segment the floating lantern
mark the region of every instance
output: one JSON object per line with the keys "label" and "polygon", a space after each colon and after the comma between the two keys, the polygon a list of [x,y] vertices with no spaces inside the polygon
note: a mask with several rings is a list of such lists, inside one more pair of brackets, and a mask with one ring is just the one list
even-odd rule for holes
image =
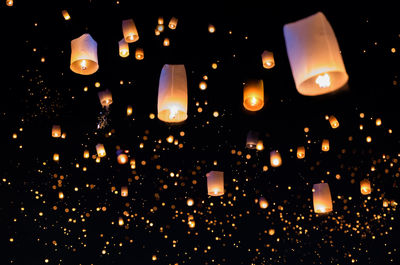
{"label": "floating lantern", "polygon": [[160,31],[158,31],[157,27],[155,30],[155,35],[158,36],[160,35]]}
{"label": "floating lantern", "polygon": [[256,148],[258,151],[262,151],[264,148],[263,141],[261,140],[260,139],[257,143]]}
{"label": "floating lantern", "polygon": [[56,162],[60,161],[59,160],[59,154],[58,153],[54,153],[53,156],[53,160]]}
{"label": "floating lantern", "polygon": [[206,174],[207,180],[208,195],[213,196],[220,196],[224,194],[224,172],[220,171],[210,171],[210,172]]}
{"label": "floating lantern", "polygon": [[71,18],[67,10],[62,10],[62,14],[65,20],[70,20]]}
{"label": "floating lantern", "polygon": [[322,12],[318,13],[290,24],[286,24],[283,29],[288,56],[297,90],[300,94],[308,96],[313,96],[325,94],[342,88],[348,82],[348,76],[343,61],[337,40],[330,24]]}
{"label": "floating lantern", "polygon": [[123,197],[127,197],[128,195],[128,187],[124,186],[122,186],[121,189],[121,196]]}
{"label": "floating lantern", "polygon": [[281,166],[282,162],[281,156],[280,155],[278,151],[276,151],[274,150],[270,152],[270,163],[272,167],[277,167]]}
{"label": "floating lantern", "polygon": [[339,127],[339,123],[335,116],[331,115],[329,118],[329,122],[332,128],[334,129]]}
{"label": "floating lantern", "polygon": [[143,48],[136,48],[135,54],[135,58],[138,60],[143,60],[144,58],[144,53]]}
{"label": "floating lantern", "polygon": [[193,215],[189,215],[188,218],[188,224],[190,228],[194,228],[195,226],[195,221]]}
{"label": "floating lantern", "polygon": [[383,201],[383,207],[388,207],[389,205],[389,200],[385,199]]}
{"label": "floating lantern", "polygon": [[333,209],[332,200],[330,190],[328,183],[321,183],[317,184],[313,184],[313,198],[314,212],[317,213],[327,213],[332,211]]}
{"label": "floating lantern", "polygon": [[206,90],[207,86],[207,83],[205,81],[201,81],[199,84],[200,91],[201,90]]}
{"label": "floating lantern", "polygon": [[165,38],[163,42],[163,46],[168,47],[166,46],[170,46],[170,42],[169,38]]}
{"label": "floating lantern", "polygon": [[88,150],[85,150],[83,156],[85,159],[88,159],[90,155]]}
{"label": "floating lantern", "polygon": [[131,158],[130,162],[131,168],[131,169],[135,169],[136,167],[136,162],[134,158]]}
{"label": "floating lantern", "polygon": [[122,39],[118,42],[119,46],[119,55],[124,58],[128,56],[129,56],[129,46],[127,42],[124,40],[126,39]]}
{"label": "floating lantern", "polygon": [[130,43],[138,41],[139,37],[137,29],[133,19],[122,20],[122,26],[123,34],[124,38],[127,43]]}
{"label": "floating lantern", "polygon": [[377,118],[376,121],[376,126],[381,126],[382,122],[380,118]]}
{"label": "floating lantern", "polygon": [[117,157],[117,162],[120,164],[126,164],[128,161],[128,156],[126,154],[122,153],[120,153]]}
{"label": "floating lantern", "polygon": [[66,138],[66,133],[64,133],[66,132],[62,133],[61,138],[64,139]]}
{"label": "floating lantern", "polygon": [[103,144],[97,144],[96,147],[96,149],[98,157],[104,157],[106,156],[106,152]]}
{"label": "floating lantern", "polygon": [[366,139],[366,140],[368,143],[372,142],[372,140],[371,136],[367,136]]}
{"label": "floating lantern", "polygon": [[108,109],[108,108],[113,102],[112,96],[111,92],[107,89],[106,90],[98,92],[99,99],[102,106]]}
{"label": "floating lantern", "polygon": [[165,122],[174,123],[181,122],[187,119],[187,104],[188,100],[187,91],[187,84],[186,73],[184,65],[171,65],[167,64],[163,66],[161,73],[159,82],[158,101],[158,118]]}
{"label": "floating lantern", "polygon": [[161,33],[162,32],[164,31],[164,25],[160,24],[161,25],[157,25],[156,30]]}
{"label": "floating lantern", "polygon": [[243,104],[246,109],[250,111],[257,111],[261,109],[264,105],[264,91],[263,80],[260,80],[256,81],[251,81],[246,84],[243,91]]}
{"label": "floating lantern", "polygon": [[301,146],[297,148],[297,157],[298,159],[302,159],[305,158],[305,147],[303,146]]}
{"label": "floating lantern", "polygon": [[164,24],[164,20],[163,17],[159,17],[158,20],[158,24],[160,25]]}
{"label": "floating lantern", "polygon": [[123,226],[124,225],[124,221],[122,217],[119,217],[118,224],[119,226]]}
{"label": "floating lantern", "polygon": [[13,6],[13,0],[6,0],[6,5],[10,7]]}
{"label": "floating lantern", "polygon": [[90,75],[96,72],[99,67],[98,63],[97,50],[97,42],[87,33],[71,41],[71,54],[70,69],[74,72],[78,74],[85,75]]}
{"label": "floating lantern", "polygon": [[58,195],[59,199],[63,199],[64,197],[64,195],[62,191],[60,191]]}
{"label": "floating lantern", "polygon": [[260,197],[259,201],[259,205],[261,209],[266,209],[268,207],[268,203],[266,199],[264,197]]}
{"label": "floating lantern", "polygon": [[326,152],[329,151],[330,147],[329,141],[328,139],[324,139],[322,142],[322,148],[321,146],[322,151]]}
{"label": "floating lantern", "polygon": [[128,105],[130,106],[127,106],[127,111],[126,109],[127,116],[131,116],[133,111],[132,106]]}
{"label": "floating lantern", "polygon": [[270,69],[274,67],[275,65],[274,57],[272,52],[265,50],[262,54],[262,59],[263,67],[267,69]]}
{"label": "floating lantern", "polygon": [[216,27],[210,24],[208,27],[209,34],[210,33],[214,33],[216,29],[214,28]]}
{"label": "floating lantern", "polygon": [[193,206],[194,204],[194,200],[190,198],[187,200],[187,205],[189,206]]}
{"label": "floating lantern", "polygon": [[172,17],[168,25],[169,28],[173,30],[176,29],[178,21],[178,19],[174,17]]}
{"label": "floating lantern", "polygon": [[369,195],[371,192],[371,185],[369,180],[367,179],[362,179],[364,180],[360,181],[360,190],[362,195]]}
{"label": "floating lantern", "polygon": [[246,144],[246,148],[251,149],[256,149],[257,147],[257,146],[259,135],[258,133],[253,131],[249,131],[247,135]]}
{"label": "floating lantern", "polygon": [[61,137],[61,129],[60,125],[53,125],[52,128],[52,136],[53,138],[57,138]]}

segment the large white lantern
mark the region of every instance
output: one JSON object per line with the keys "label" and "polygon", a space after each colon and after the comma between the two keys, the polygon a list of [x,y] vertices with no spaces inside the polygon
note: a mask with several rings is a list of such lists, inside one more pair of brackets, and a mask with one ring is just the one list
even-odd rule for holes
{"label": "large white lantern", "polygon": [[208,195],[213,196],[220,196],[224,194],[224,172],[220,171],[210,171],[210,172],[206,174],[207,180]]}
{"label": "large white lantern", "polygon": [[327,213],[332,211],[333,210],[333,206],[332,201],[330,190],[328,183],[319,183],[313,185],[313,200],[314,212],[317,213]]}
{"label": "large white lantern", "polygon": [[96,72],[99,67],[98,63],[97,50],[97,42],[87,33],[71,41],[71,54],[70,69],[74,72],[78,74],[85,75],[90,75]]}

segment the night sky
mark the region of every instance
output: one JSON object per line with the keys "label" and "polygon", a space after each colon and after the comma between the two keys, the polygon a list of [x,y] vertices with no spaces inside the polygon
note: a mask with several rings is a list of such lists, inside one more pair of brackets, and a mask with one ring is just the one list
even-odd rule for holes
{"label": "night sky", "polygon": [[[1,58],[0,144],[3,155],[0,164],[0,264],[173,264],[400,264],[399,220],[400,132],[399,116],[400,82],[400,30],[397,11],[391,6],[350,7],[331,2],[321,5],[280,3],[199,2],[190,6],[181,6],[177,3],[139,3],[127,0],[41,1],[14,0],[12,7],[0,0]],[[313,97],[300,95],[296,89],[288,59],[282,26],[318,12],[323,12],[335,31],[349,78],[346,87],[334,93]],[[157,119],[157,96],[161,70],[164,64],[185,64],[188,84],[188,119],[181,124],[168,124]],[[99,71],[91,75],[80,75],[70,71],[71,41],[88,32],[98,44]],[[243,106],[243,86],[251,79],[263,79],[266,105],[259,111],[250,113]],[[329,183],[333,202],[333,211],[327,214],[316,214],[313,209],[313,183]],[[126,59],[119,56],[118,42],[123,38],[121,20],[135,20],[140,39],[129,44],[130,54]],[[224,171],[225,195],[208,197],[206,173],[213,170]],[[246,149],[246,138],[249,131],[257,131],[265,150]],[[276,65],[271,69],[262,68],[261,54],[265,50],[273,51]],[[111,90],[113,102],[108,109],[101,107],[98,91]],[[270,150],[279,150],[283,160],[281,167],[270,167]],[[370,179],[372,191],[368,196],[360,194],[360,180]],[[159,17],[163,17],[165,29],[158,37],[154,32]],[[64,138],[52,138],[52,125],[60,125]],[[97,161],[96,146],[100,142],[108,154]],[[125,152],[130,160],[125,165],[117,162],[118,151]],[[306,146],[305,159],[296,159],[297,146]],[[341,125],[334,130],[326,118],[333,114]],[[136,60],[134,54],[137,47],[144,49],[144,60]],[[178,18],[176,30],[170,30],[167,25],[172,16]],[[321,151],[322,139],[330,139],[330,151]],[[269,202],[266,209],[260,208],[258,201],[262,196]],[[64,20],[61,10],[67,10],[72,19]],[[128,197],[122,197],[120,189],[128,186]],[[199,89],[200,81],[206,81],[207,89]],[[164,38],[170,38],[170,47],[163,46]],[[207,30],[211,23],[216,29],[213,34]],[[127,106],[132,106],[132,115],[127,115]],[[83,156],[85,149],[89,151],[89,159]],[[52,160],[55,153],[59,155],[59,161]]]}

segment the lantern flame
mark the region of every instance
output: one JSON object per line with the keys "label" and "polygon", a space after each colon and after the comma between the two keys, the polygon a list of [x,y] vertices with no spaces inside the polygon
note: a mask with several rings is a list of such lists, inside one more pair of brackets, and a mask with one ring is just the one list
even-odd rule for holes
{"label": "lantern flame", "polygon": [[80,64],[81,65],[81,69],[84,70],[88,69],[87,68],[87,61],[86,60],[82,60]]}
{"label": "lantern flame", "polygon": [[252,97],[250,101],[250,103],[253,107],[254,106],[256,105],[258,101],[256,97]]}
{"label": "lantern flame", "polygon": [[175,119],[177,114],[178,114],[178,108],[176,106],[172,106],[170,109],[170,111],[169,118],[171,119]]}
{"label": "lantern flame", "polygon": [[319,75],[316,79],[316,84],[318,84],[320,88],[325,88],[330,87],[331,83],[330,76],[326,73],[323,75]]}

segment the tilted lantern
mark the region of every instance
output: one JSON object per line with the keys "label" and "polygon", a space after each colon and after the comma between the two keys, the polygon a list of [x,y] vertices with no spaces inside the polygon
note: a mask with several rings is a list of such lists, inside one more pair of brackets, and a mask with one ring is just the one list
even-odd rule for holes
{"label": "tilted lantern", "polygon": [[135,58],[138,60],[143,60],[144,58],[144,53],[143,48],[137,48],[135,52]]}
{"label": "tilted lantern", "polygon": [[303,146],[299,146],[297,149],[297,158],[300,159],[306,158],[305,157],[305,147]]}
{"label": "tilted lantern", "polygon": [[158,20],[158,24],[160,25],[164,24],[164,20],[163,17],[159,17]]}
{"label": "tilted lantern", "polygon": [[281,166],[282,162],[281,156],[280,155],[278,151],[276,151],[274,150],[270,152],[270,163],[272,167],[277,167]]}
{"label": "tilted lantern", "polygon": [[210,172],[206,174],[207,180],[208,195],[213,196],[220,196],[224,194],[224,172],[220,171],[210,171]]}
{"label": "tilted lantern", "polygon": [[260,139],[257,143],[256,148],[258,151],[262,151],[264,148],[263,141],[261,140]]}
{"label": "tilted lantern", "polygon": [[96,72],[99,67],[97,53],[97,42],[87,33],[71,41],[71,54],[70,69],[74,72],[78,74],[85,75],[90,75]]}
{"label": "tilted lantern", "polygon": [[332,115],[329,117],[329,122],[332,128],[334,129],[339,127],[339,123],[336,117]]}
{"label": "tilted lantern", "polygon": [[122,39],[118,42],[119,46],[119,55],[124,58],[125,57],[129,56],[129,46],[127,42],[126,43],[125,39]]}
{"label": "tilted lantern", "polygon": [[127,43],[130,43],[138,41],[139,37],[137,29],[133,19],[122,20],[122,26],[123,34],[124,38]]}
{"label": "tilted lantern", "polygon": [[165,38],[163,42],[163,46],[167,46],[165,47],[170,46],[170,42],[169,38]]}
{"label": "tilted lantern", "polygon": [[98,92],[99,99],[102,106],[103,107],[108,108],[113,102],[112,96],[111,92],[107,89],[106,90]]}
{"label": "tilted lantern", "polygon": [[54,153],[53,156],[53,160],[56,162],[60,161],[59,160],[59,154],[58,153]]}
{"label": "tilted lantern", "polygon": [[251,149],[256,149],[259,138],[259,136],[258,132],[253,131],[249,131],[247,135],[246,144],[246,148]]}
{"label": "tilted lantern", "polygon": [[174,17],[172,17],[169,22],[168,27],[173,30],[177,27],[178,19]]}
{"label": "tilted lantern", "polygon": [[360,181],[360,190],[362,195],[369,195],[371,192],[371,185],[369,180],[367,179],[362,179],[364,180]]}
{"label": "tilted lantern", "polygon": [[71,18],[67,10],[62,10],[62,14],[65,20],[70,20]]}
{"label": "tilted lantern", "polygon": [[96,149],[98,157],[104,157],[106,156],[106,152],[104,146],[104,145],[99,143],[99,144],[96,145]]}
{"label": "tilted lantern", "polygon": [[245,86],[243,90],[243,104],[246,109],[250,111],[257,111],[261,109],[264,105],[264,89],[263,80],[259,80],[255,81],[249,81]]}
{"label": "tilted lantern", "polygon": [[260,208],[265,209],[268,207],[268,202],[264,197],[260,197],[259,202],[259,204]]}
{"label": "tilted lantern", "polygon": [[165,122],[172,123],[176,123],[181,122],[187,119],[187,106],[188,102],[187,89],[187,84],[186,71],[184,65],[171,65],[167,64],[163,66],[161,73],[159,82],[158,101],[158,118]]}
{"label": "tilted lantern", "polygon": [[61,137],[61,126],[59,125],[53,125],[52,128],[52,136],[53,138],[57,138]]}
{"label": "tilted lantern", "polygon": [[322,12],[319,12],[315,14],[295,22],[287,24],[283,28],[287,52],[292,72],[297,89],[300,94],[308,96],[316,96],[332,92],[341,88],[348,82],[348,76],[343,61],[338,43],[333,30],[330,24]]}
{"label": "tilted lantern", "polygon": [[332,211],[333,209],[332,200],[330,190],[328,183],[319,183],[313,185],[313,200],[314,212],[317,213],[327,213]]}
{"label": "tilted lantern", "polygon": [[326,152],[330,150],[330,144],[328,139],[323,139],[321,148],[322,150],[322,151]]}
{"label": "tilted lantern", "polygon": [[125,153],[121,153],[119,154],[118,154],[117,158],[117,162],[120,164],[126,164],[128,161],[128,157]]}
{"label": "tilted lantern", "polygon": [[275,65],[274,57],[272,52],[265,50],[262,54],[262,59],[263,67],[267,69],[270,69],[274,67]]}
{"label": "tilted lantern", "polygon": [[83,156],[85,159],[88,159],[90,155],[88,150],[85,150]]}

